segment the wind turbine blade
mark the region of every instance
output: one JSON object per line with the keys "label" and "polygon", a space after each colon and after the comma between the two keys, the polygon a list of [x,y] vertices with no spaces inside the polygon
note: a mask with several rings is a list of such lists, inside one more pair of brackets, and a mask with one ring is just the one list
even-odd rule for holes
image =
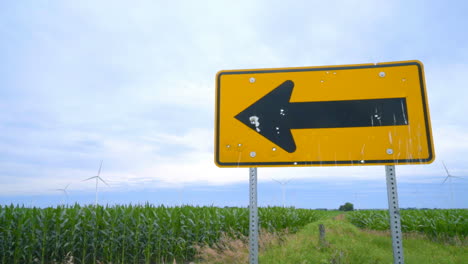
{"label": "wind turbine blade", "polygon": [[64,189],[65,190],[69,187],[70,183],[69,185],[68,183]]}
{"label": "wind turbine blade", "polygon": [[288,184],[292,179],[293,178],[289,179],[286,181],[285,180],[285,184]]}
{"label": "wind turbine blade", "polygon": [[84,180],[81,181],[86,181],[99,177],[97,176],[93,176]]}
{"label": "wind turbine blade", "polygon": [[450,177],[452,176],[447,176],[442,183],[443,185],[449,178]]}
{"label": "wind turbine blade", "polygon": [[282,184],[282,182],[278,180],[272,178],[272,180],[280,184]]}
{"label": "wind turbine blade", "polygon": [[100,165],[97,176],[99,177],[100,175],[101,170],[103,161],[102,159]]}
{"label": "wind turbine blade", "polygon": [[450,174],[444,162],[442,160],[443,165],[448,176],[450,176]]}
{"label": "wind turbine blade", "polygon": [[457,176],[451,176],[453,175],[449,176],[453,178],[464,179],[463,177]]}
{"label": "wind turbine blade", "polygon": [[108,186],[111,186],[109,184],[100,177],[98,177],[100,176],[96,177]]}

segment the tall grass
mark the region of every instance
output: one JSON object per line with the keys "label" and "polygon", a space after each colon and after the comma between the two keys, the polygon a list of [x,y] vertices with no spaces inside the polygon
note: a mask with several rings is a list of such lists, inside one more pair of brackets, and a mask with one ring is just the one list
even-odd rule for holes
{"label": "tall grass", "polygon": [[[194,258],[196,245],[214,245],[223,233],[233,236],[248,236],[248,208],[238,208],[196,207],[191,206],[175,207],[153,206],[148,204],[143,206],[84,206],[76,205],[68,207],[47,208],[43,209],[14,206],[0,206],[0,263],[63,263],[67,257],[73,256],[75,263],[162,263],[176,260],[190,260]],[[271,207],[267,208],[259,208],[260,226],[265,229],[274,232],[286,229],[293,233],[308,223],[315,221],[324,216],[326,212],[292,208]]]}

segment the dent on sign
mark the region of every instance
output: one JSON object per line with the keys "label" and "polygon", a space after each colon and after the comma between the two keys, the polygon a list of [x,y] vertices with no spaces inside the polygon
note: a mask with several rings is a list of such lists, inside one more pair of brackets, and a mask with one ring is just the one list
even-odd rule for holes
{"label": "dent on sign", "polygon": [[[282,166],[300,166],[402,164],[430,163],[435,159],[423,67],[420,61],[404,61],[373,64],[267,69],[235,70],[220,71],[216,77],[215,163],[221,167]],[[227,148],[235,145],[242,145],[242,148]]]}

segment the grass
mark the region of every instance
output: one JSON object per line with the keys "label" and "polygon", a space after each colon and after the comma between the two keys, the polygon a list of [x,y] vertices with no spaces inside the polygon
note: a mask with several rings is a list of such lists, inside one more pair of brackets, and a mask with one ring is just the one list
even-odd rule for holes
{"label": "grass", "polygon": [[[329,263],[338,264],[353,263],[366,264],[393,263],[391,240],[388,232],[362,230],[353,225],[346,220],[328,219],[312,223],[307,226],[296,234],[290,235],[285,239],[284,243],[273,245],[260,256],[259,263],[273,263],[284,264],[291,263],[298,264],[317,263],[322,264]],[[466,244],[462,245],[452,245],[444,243],[437,243],[432,241],[421,235],[411,235],[405,237],[403,241],[405,259],[405,263],[423,263],[428,264],[457,263],[465,263],[468,258],[468,252]],[[326,229],[326,244],[319,244],[319,224],[324,224]]]}
{"label": "grass", "polygon": [[[249,259],[248,236],[244,236],[236,238],[232,238],[231,236],[223,234],[218,242],[211,247],[203,246],[205,247],[197,247],[198,255],[197,253],[198,263],[209,264],[225,263],[236,264],[248,263]],[[287,237],[288,231],[277,232],[273,233],[266,230],[261,230],[259,237],[259,251],[261,252],[275,245],[280,245],[285,237]]]}

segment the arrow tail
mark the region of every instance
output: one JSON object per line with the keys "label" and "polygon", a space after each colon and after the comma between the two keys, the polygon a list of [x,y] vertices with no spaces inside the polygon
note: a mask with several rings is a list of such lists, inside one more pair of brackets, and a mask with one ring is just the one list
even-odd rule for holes
{"label": "arrow tail", "polygon": [[288,108],[283,111],[289,115],[290,125],[291,129],[337,128],[362,127],[396,126],[403,125],[408,125],[408,117],[406,103],[406,98],[386,98],[384,99],[375,99],[357,100],[339,101],[311,102],[291,103]]}

